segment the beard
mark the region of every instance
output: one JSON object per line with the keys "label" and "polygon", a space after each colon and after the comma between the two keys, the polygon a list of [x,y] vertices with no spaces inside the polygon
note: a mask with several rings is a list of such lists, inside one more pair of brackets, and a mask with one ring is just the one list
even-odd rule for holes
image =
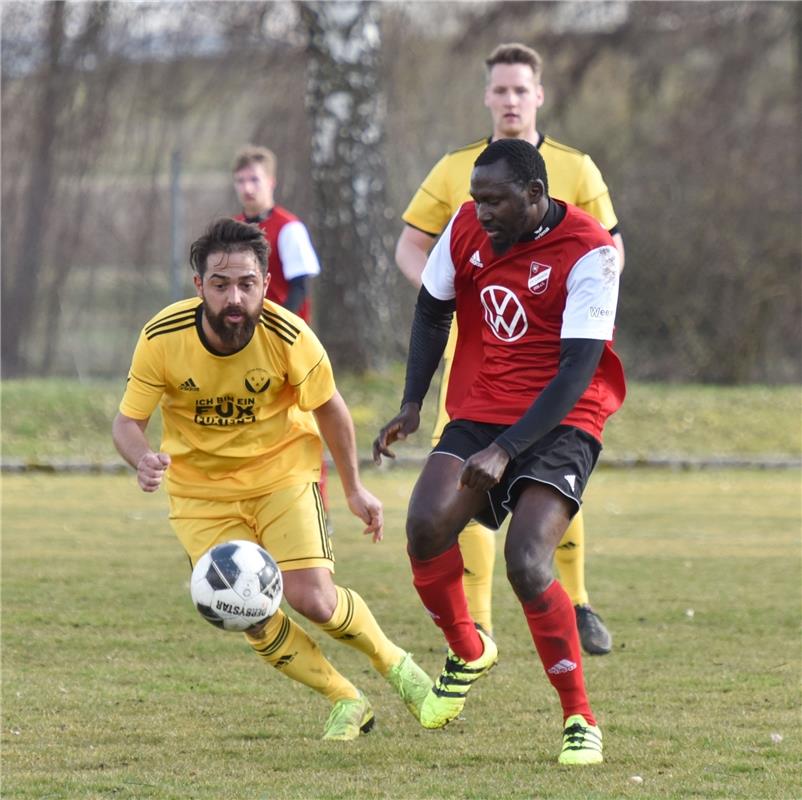
{"label": "beard", "polygon": [[501,230],[497,228],[496,231],[502,234],[500,238],[493,239],[488,237],[494,254],[498,256],[507,252],[512,246],[518,242],[528,240],[528,232],[533,227],[527,213],[528,206],[521,206],[520,210],[515,215]]}
{"label": "beard", "polygon": [[490,239],[491,248],[496,256],[503,255],[515,242],[511,239],[498,240]]}
{"label": "beard", "polygon": [[[234,351],[240,350],[250,342],[261,314],[261,306],[254,315],[250,315],[244,307],[231,305],[227,306],[218,314],[213,313],[204,298],[203,305],[203,312],[210,326],[226,347]],[[226,320],[225,315],[235,313],[242,315],[242,321],[235,323],[231,323]]]}

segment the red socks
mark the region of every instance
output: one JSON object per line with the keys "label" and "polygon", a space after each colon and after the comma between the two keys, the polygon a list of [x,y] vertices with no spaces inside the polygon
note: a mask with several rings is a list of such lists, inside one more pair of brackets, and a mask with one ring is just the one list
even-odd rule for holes
{"label": "red socks", "polygon": [[[579,642],[574,610],[569,597],[559,582],[553,581],[539,597],[522,605],[532,637],[548,678],[558,693],[565,718],[580,713],[590,725],[596,725],[585,690]],[[483,653],[483,645],[469,613],[462,584],[464,566],[459,548],[457,544],[435,558],[420,561],[410,555],[414,585],[424,606],[443,632],[453,652],[466,661],[476,660]]]}
{"label": "red socks", "polygon": [[478,659],[484,651],[484,647],[469,613],[462,582],[464,567],[459,547],[456,543],[448,550],[434,558],[420,561],[409,555],[413,576],[413,583],[425,608],[432,617],[435,623],[443,632],[452,651],[466,662]]}
{"label": "red socks", "polygon": [[596,724],[591,711],[584,684],[579,638],[576,626],[575,613],[569,597],[559,582],[555,579],[543,593],[534,600],[521,604],[534,642],[547,676],[559,695],[565,719],[574,714],[581,714],[590,725]]}

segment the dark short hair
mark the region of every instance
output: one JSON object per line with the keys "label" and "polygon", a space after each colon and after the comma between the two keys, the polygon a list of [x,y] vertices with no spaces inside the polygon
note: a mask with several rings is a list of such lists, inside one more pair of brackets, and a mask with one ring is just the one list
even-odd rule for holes
{"label": "dark short hair", "polygon": [[192,243],[190,250],[190,263],[194,271],[203,279],[206,269],[208,256],[215,252],[229,253],[250,251],[254,254],[263,275],[267,272],[269,246],[262,232],[256,225],[248,224],[229,218],[221,218],[211,223],[202,236]]}
{"label": "dark short hair", "polygon": [[497,64],[521,64],[530,66],[537,82],[541,79],[543,60],[537,51],[521,43],[508,43],[498,45],[484,62],[488,72]]}
{"label": "dark short hair", "polygon": [[506,162],[514,178],[524,186],[528,185],[533,180],[541,180],[548,194],[548,181],[545,163],[537,148],[527,141],[522,139],[499,139],[492,142],[475,160],[474,166],[486,166],[502,160]]}

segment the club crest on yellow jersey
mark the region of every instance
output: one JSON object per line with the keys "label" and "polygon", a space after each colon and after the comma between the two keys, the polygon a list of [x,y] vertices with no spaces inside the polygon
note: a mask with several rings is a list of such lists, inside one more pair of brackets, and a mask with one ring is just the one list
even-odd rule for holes
{"label": "club crest on yellow jersey", "polygon": [[244,385],[247,390],[256,394],[266,391],[270,384],[270,378],[268,372],[262,369],[251,369],[246,374],[244,380]]}

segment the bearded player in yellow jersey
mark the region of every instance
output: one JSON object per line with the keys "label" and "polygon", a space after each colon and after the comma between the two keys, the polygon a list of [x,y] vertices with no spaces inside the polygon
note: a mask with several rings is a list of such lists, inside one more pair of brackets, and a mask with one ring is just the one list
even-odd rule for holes
{"label": "bearded player in yellow jersey", "polygon": [[[352,419],[336,388],[329,359],[317,337],[301,318],[265,298],[270,280],[267,268],[269,247],[258,226],[222,218],[190,247],[197,297],[171,304],[148,322],[139,337],[119,411],[113,423],[113,439],[121,455],[135,469],[141,490],[152,493],[165,481],[170,503],[170,522],[192,565],[215,544],[244,538],[262,545],[281,567],[286,603],[330,636],[363,653],[419,720],[419,707],[433,683],[410,656],[384,634],[363,599],[353,590],[333,583],[334,560],[318,484],[322,452],[321,434],[334,460],[350,511],[364,522],[375,543],[382,538],[383,506],[360,482]],[[249,645],[268,665],[324,696],[333,705],[322,738],[348,741],[371,729],[375,718],[368,699],[328,661],[315,641],[282,610],[245,633]],[[152,450],[144,431],[156,406],[162,408],[163,434],[160,450]]]}
{"label": "bearded player in yellow jersey", "polygon": [[[548,173],[550,195],[575,205],[594,216],[611,234],[620,254],[620,264],[623,269],[624,250],[609,192],[600,172],[589,156],[543,135],[536,128],[537,111],[544,103],[544,91],[541,83],[542,61],[538,53],[525,45],[515,43],[499,45],[486,61],[487,75],[484,102],[491,115],[493,126],[492,135],[445,155],[431,170],[413,197],[401,218],[406,223],[397,243],[395,254],[398,267],[415,287],[419,288],[426,259],[436,239],[462,204],[470,199],[469,189],[470,177],[475,160],[491,141],[506,138],[522,138],[536,146],[545,162]],[[554,556],[560,580],[574,603],[582,648],[589,654],[600,655],[611,652],[612,638],[602,620],[590,605],[584,578],[584,524],[581,510],[573,519]],[[493,532],[473,521],[460,535],[459,543],[465,566],[464,584],[471,616],[488,631],[492,631],[491,599],[495,544]],[[433,437],[437,441],[448,419],[445,409],[445,397],[456,340],[456,326],[454,322],[446,352],[438,418]]]}

